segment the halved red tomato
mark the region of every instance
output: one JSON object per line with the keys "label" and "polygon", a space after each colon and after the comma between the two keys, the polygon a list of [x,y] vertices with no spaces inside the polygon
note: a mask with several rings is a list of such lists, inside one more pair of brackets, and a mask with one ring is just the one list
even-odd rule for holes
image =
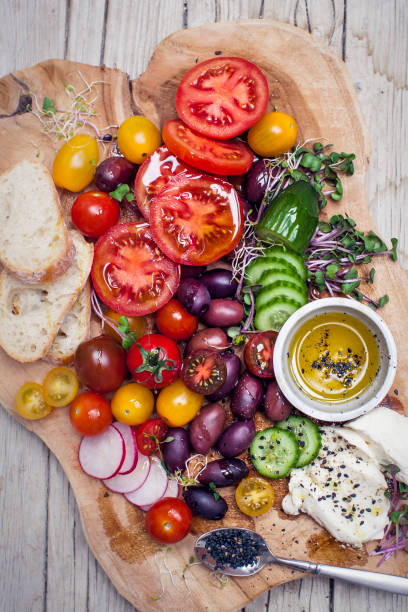
{"label": "halved red tomato", "polygon": [[180,120],[168,120],[162,128],[162,137],[169,150],[182,160],[194,167],[217,175],[237,175],[247,173],[252,164],[253,160],[253,152],[245,143],[237,140],[230,142],[220,142],[196,133]]}
{"label": "halved red tomato", "polygon": [[161,252],[153,238],[148,223],[124,223],[115,226],[99,239],[96,244],[93,264],[91,274],[94,287],[97,294],[106,305],[116,311],[128,316],[138,316],[152,313],[169,301],[178,288],[180,277],[180,271],[178,266]]}
{"label": "halved red tomato", "polygon": [[244,219],[242,205],[237,194],[231,185],[222,179],[202,174],[195,177],[182,177],[162,190],[151,203],[150,216],[151,231],[160,249],[174,262],[192,265],[206,265],[219,259],[234,249],[242,236]]}
{"label": "halved red tomato", "polygon": [[189,168],[179,160],[168,150],[166,146],[161,146],[152,154],[143,163],[139,168],[135,180],[134,191],[136,200],[139,208],[146,220],[149,220],[150,205],[151,201],[172,178],[180,173],[196,173],[194,170]]}
{"label": "halved red tomato", "polygon": [[262,117],[266,110],[269,96],[268,84],[264,75],[256,65],[244,59],[235,57],[218,57],[196,64],[182,79],[177,90],[176,101],[176,107],[179,117],[192,129],[209,137],[222,140],[232,138],[242,133]]}

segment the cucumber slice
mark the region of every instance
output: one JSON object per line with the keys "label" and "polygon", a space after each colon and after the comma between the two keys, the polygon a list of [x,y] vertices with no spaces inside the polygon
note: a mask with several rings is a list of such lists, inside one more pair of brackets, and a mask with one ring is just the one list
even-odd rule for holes
{"label": "cucumber slice", "polygon": [[287,475],[297,462],[299,454],[299,446],[295,436],[292,432],[287,429],[280,429],[276,427],[271,427],[257,433],[254,438],[249,448],[250,459],[254,467],[261,475],[274,479],[281,478]]}
{"label": "cucumber slice", "polygon": [[262,288],[257,295],[255,303],[256,309],[259,309],[266,305],[274,298],[280,296],[284,296],[287,298],[292,299],[298,302],[300,307],[307,303],[308,299],[306,286],[301,287],[297,284],[283,280],[273,280],[273,282],[263,287]]}
{"label": "cucumber slice", "polygon": [[279,331],[290,315],[300,308],[299,302],[285,297],[286,296],[279,296],[274,298],[273,298],[266,304],[257,310],[254,322],[256,329],[263,331],[271,330],[275,331]]}
{"label": "cucumber slice", "polygon": [[296,253],[290,249],[282,245],[275,245],[265,250],[265,257],[274,257],[283,261],[291,265],[296,268],[298,274],[305,282],[307,277],[307,271],[305,263],[302,256]]}
{"label": "cucumber slice", "polygon": [[245,284],[250,285],[254,285],[259,284],[260,278],[265,272],[272,271],[279,271],[287,273],[290,277],[294,277],[298,276],[296,268],[291,264],[287,262],[283,259],[272,256],[268,257],[261,256],[252,261],[246,268],[245,273]]}
{"label": "cucumber slice", "polygon": [[318,454],[321,447],[321,435],[318,426],[312,421],[306,417],[295,415],[291,415],[285,420],[277,423],[275,427],[292,432],[295,436],[299,445],[300,453],[295,467],[299,468],[309,464]]}

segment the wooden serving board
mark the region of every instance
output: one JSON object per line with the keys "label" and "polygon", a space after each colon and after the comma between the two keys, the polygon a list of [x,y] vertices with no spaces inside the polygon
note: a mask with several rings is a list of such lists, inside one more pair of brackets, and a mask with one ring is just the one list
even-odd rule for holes
{"label": "wooden serving board", "polygon": [[[303,31],[288,25],[266,20],[227,23],[217,23],[175,33],[159,44],[146,72],[133,82],[122,71],[59,60],[50,60],[0,79],[0,137],[2,145],[1,171],[22,159],[40,159],[50,168],[60,143],[43,131],[40,122],[32,113],[19,112],[18,104],[21,94],[35,93],[41,106],[44,96],[52,97],[57,108],[65,108],[67,103],[64,83],[72,84],[80,91],[84,82],[102,81],[97,87],[98,98],[95,104],[98,116],[95,120],[99,127],[119,124],[131,114],[144,114],[159,125],[176,115],[174,105],[176,89],[181,76],[196,63],[219,54],[245,57],[256,63],[269,79],[271,109],[274,105],[296,117],[299,127],[298,143],[310,138],[327,138],[340,151],[355,152],[355,176],[344,179],[345,194],[342,202],[329,204],[323,215],[329,216],[335,212],[349,213],[363,230],[375,229],[368,213],[365,195],[365,175],[369,157],[368,137],[352,82],[343,61]],[[174,586],[167,575],[162,575],[166,591],[159,600],[152,599],[160,593],[160,571],[164,571],[163,551],[145,534],[143,513],[126,502],[122,496],[108,493],[100,483],[84,474],[77,461],[79,438],[70,425],[66,409],[57,409],[43,421],[31,422],[20,419],[13,410],[14,396],[20,385],[29,380],[41,381],[50,366],[44,362],[24,365],[15,362],[0,351],[0,401],[11,415],[42,439],[59,460],[74,491],[88,544],[119,592],[140,611],[189,609],[193,611],[216,610],[220,612],[238,610],[272,586],[300,577],[298,573],[273,565],[252,578],[230,579],[223,589],[205,568],[199,565],[191,567],[183,580],[182,572],[192,553],[193,542],[197,534],[220,524],[195,520],[192,534],[169,551],[166,561],[173,574]],[[263,517],[255,520],[245,517],[235,509],[232,489],[225,496],[231,508],[221,524],[254,527],[266,538],[273,551],[283,556],[375,570],[376,561],[366,555],[375,545],[365,546],[358,551],[339,545],[308,517],[287,517],[280,511],[280,502],[285,492],[285,482],[276,482],[277,500],[276,508]],[[390,302],[382,312],[394,335],[399,351],[399,368],[393,388],[384,402],[390,407],[408,414],[408,327],[408,285],[404,270],[385,255],[376,259],[376,286],[390,295]],[[382,571],[402,575],[408,571],[408,556],[402,553],[383,565]],[[68,224],[73,196],[62,190],[60,194]]]}

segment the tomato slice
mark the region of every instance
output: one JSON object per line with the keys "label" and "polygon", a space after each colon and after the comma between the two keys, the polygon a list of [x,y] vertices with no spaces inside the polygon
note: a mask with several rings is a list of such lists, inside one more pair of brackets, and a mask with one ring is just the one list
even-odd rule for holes
{"label": "tomato slice", "polygon": [[225,362],[219,353],[203,349],[193,353],[184,359],[181,373],[181,377],[184,383],[190,390],[203,395],[208,395],[214,393],[219,390],[226,380],[227,371]]}
{"label": "tomato slice", "polygon": [[236,489],[235,496],[238,507],[240,511],[249,516],[259,516],[267,512],[274,504],[274,491],[270,483],[266,480],[260,477],[251,476],[242,480]]}
{"label": "tomato slice", "polygon": [[135,179],[134,190],[135,197],[140,211],[147,221],[149,220],[150,205],[153,198],[177,175],[181,173],[186,174],[198,174],[194,170],[189,168],[184,164],[172,153],[168,150],[166,146],[161,146],[140,166]]}
{"label": "tomato slice", "polygon": [[160,249],[174,262],[192,265],[206,265],[219,259],[232,250],[238,243],[242,235],[244,221],[242,205],[237,194],[231,185],[221,179],[205,174],[194,177],[183,177],[164,188],[152,202],[150,214],[151,231]]}
{"label": "tomato slice", "polygon": [[94,259],[91,274],[94,287],[97,294],[106,305],[116,311],[128,316],[139,316],[152,313],[169,301],[178,288],[180,277],[179,266],[169,259],[160,251],[151,234],[148,223],[124,223],[115,226],[97,241],[95,248]]}
{"label": "tomato slice", "polygon": [[273,356],[275,343],[277,338],[277,332],[271,331],[264,332],[261,332],[252,336],[245,346],[244,353],[244,357],[245,363],[249,371],[255,376],[263,378],[274,378]]}
{"label": "tomato slice", "polygon": [[34,382],[27,382],[20,387],[15,398],[15,408],[18,414],[23,417],[30,420],[37,420],[45,417],[51,412],[52,408],[49,404],[46,403],[43,394],[43,390],[42,386]]}
{"label": "tomato slice", "polygon": [[46,376],[43,382],[43,391],[45,402],[54,407],[60,407],[65,406],[72,402],[78,391],[78,380],[74,372],[68,368],[64,367],[55,367]]}
{"label": "tomato slice", "polygon": [[219,175],[239,175],[248,172],[253,162],[253,154],[251,150],[245,143],[238,140],[231,142],[220,142],[194,132],[180,120],[168,120],[162,128],[162,137],[169,150],[179,158],[195,168]]}
{"label": "tomato slice", "polygon": [[203,62],[193,67],[182,79],[177,90],[176,101],[176,107],[179,117],[193,130],[215,139],[226,139],[234,137],[242,133],[260,119],[265,112],[267,107],[269,94],[268,84],[266,78],[256,65],[244,59],[235,57],[217,57]]}

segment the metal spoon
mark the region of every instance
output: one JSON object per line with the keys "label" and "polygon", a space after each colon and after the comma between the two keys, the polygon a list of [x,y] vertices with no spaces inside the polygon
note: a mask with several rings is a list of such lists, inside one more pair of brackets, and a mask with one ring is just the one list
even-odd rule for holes
{"label": "metal spoon", "polygon": [[[377,589],[385,590],[404,595],[408,595],[408,579],[402,577],[363,570],[359,570],[306,561],[288,559],[279,557],[273,554],[263,538],[257,532],[244,528],[235,527],[214,529],[200,536],[196,541],[194,548],[196,557],[210,569],[219,571],[225,574],[235,576],[249,576],[259,572],[267,563],[276,563],[298,570],[326,576]],[[235,561],[222,562],[222,544],[226,537],[233,537],[244,538],[242,547],[243,555]],[[231,548],[226,547],[223,551],[230,555]],[[213,548],[214,559],[208,548]],[[211,534],[221,534],[216,538]],[[249,554],[251,547],[254,552]]]}

